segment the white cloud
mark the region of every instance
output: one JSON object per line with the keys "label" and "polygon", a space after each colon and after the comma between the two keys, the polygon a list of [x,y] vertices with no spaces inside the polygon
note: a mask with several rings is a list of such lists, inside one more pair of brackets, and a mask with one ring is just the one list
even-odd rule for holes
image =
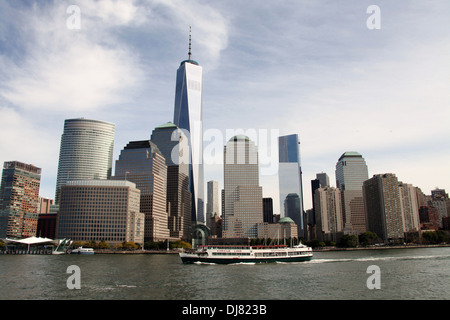
{"label": "white cloud", "polygon": [[162,24],[166,30],[168,26],[174,26],[178,32],[186,35],[186,43],[187,45],[188,27],[192,25],[192,40],[193,46],[192,51],[194,60],[200,58],[203,65],[208,65],[207,73],[217,67],[221,52],[228,46],[229,22],[227,18],[216,6],[204,1],[163,0],[157,0],[155,1],[148,1],[150,8],[149,22],[150,26],[156,27]]}
{"label": "white cloud", "polygon": [[131,25],[134,26],[145,23],[147,19],[146,12],[143,8],[136,5],[136,1],[122,0],[102,0],[98,1],[86,0],[80,0],[75,3],[80,7],[82,15],[91,19],[100,19],[102,23],[111,26]]}
{"label": "white cloud", "polygon": [[58,130],[54,130],[43,127],[33,119],[28,119],[13,109],[8,107],[0,106],[0,162],[2,165],[4,161],[16,161],[32,164],[43,169],[43,173],[42,177],[49,180],[56,176],[56,171],[59,146],[59,136],[54,133]]}
{"label": "white cloud", "polygon": [[[0,93],[9,102],[19,107],[30,110],[45,110],[59,112],[66,110],[74,110],[81,111],[105,107],[110,104],[130,101],[130,98],[122,94],[128,90],[138,87],[143,77],[139,64],[139,57],[132,52],[124,45],[105,30],[101,22],[96,22],[99,26],[94,27],[94,22],[90,16],[81,12],[82,26],[80,30],[71,30],[66,27],[66,20],[69,16],[65,10],[66,6],[60,4],[50,8],[40,8],[34,5],[33,10],[21,13],[27,16],[26,25],[21,26],[23,39],[17,39],[25,45],[25,56],[23,60],[16,62],[6,59],[2,59],[2,69],[6,74],[7,81],[3,82]],[[132,21],[133,11],[122,9],[130,7],[120,2],[103,1],[98,3],[103,9],[103,19],[111,18],[109,26],[116,21],[120,24]],[[97,41],[101,35],[104,41]],[[97,12],[87,10],[93,15]]]}

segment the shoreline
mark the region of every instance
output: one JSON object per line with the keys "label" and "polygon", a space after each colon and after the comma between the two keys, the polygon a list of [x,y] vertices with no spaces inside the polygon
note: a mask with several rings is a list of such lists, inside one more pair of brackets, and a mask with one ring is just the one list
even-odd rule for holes
{"label": "shoreline", "polygon": [[374,247],[376,246],[366,247],[345,248],[333,247],[326,247],[313,249],[313,251],[317,252],[328,251],[346,251],[367,250],[376,250],[397,249],[404,249],[425,248],[450,247],[450,244],[438,244],[436,245],[390,245],[382,246]]}
{"label": "shoreline", "polygon": [[[402,245],[384,246],[374,247],[376,246],[368,247],[342,248],[338,247],[329,247],[317,248],[313,249],[313,252],[343,251],[371,250],[403,249],[428,248],[450,247],[450,244],[440,244],[436,245]],[[96,249],[94,254],[177,254],[184,251],[180,250],[132,250],[132,251],[104,249]]]}

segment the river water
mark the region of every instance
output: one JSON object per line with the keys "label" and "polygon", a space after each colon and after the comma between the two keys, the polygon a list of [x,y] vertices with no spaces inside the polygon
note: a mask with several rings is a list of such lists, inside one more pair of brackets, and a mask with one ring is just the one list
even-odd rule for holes
{"label": "river water", "polygon": [[[342,251],[315,252],[313,260],[308,262],[290,263],[216,265],[206,264],[183,264],[176,254],[137,254],[121,255],[117,254],[77,255],[0,255],[0,300],[71,300],[75,299],[90,300],[272,300],[338,300],[342,299],[375,300],[410,300],[414,299],[427,300],[450,300],[450,247],[431,248]],[[70,284],[80,283],[80,289],[70,289]],[[370,287],[374,283],[379,284],[379,289]],[[371,266],[376,266],[377,272],[371,272]],[[77,272],[71,271],[70,266],[76,266]]]}

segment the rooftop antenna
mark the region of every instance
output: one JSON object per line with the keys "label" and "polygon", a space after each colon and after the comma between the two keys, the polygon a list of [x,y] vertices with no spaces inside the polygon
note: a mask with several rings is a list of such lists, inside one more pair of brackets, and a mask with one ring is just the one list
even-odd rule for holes
{"label": "rooftop antenna", "polygon": [[189,28],[189,49],[188,56],[188,60],[191,60],[191,54],[192,56],[191,51],[191,25]]}

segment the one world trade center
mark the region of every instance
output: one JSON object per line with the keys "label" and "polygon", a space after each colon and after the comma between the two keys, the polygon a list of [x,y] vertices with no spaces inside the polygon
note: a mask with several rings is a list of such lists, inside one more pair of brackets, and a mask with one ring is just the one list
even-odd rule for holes
{"label": "one world trade center", "polygon": [[191,35],[189,35],[189,47],[188,60],[182,61],[177,71],[175,100],[174,113],[174,124],[184,131],[189,140],[189,158],[190,162],[189,169],[189,188],[192,195],[192,221],[194,225],[197,222],[205,222],[204,213],[204,181],[203,158],[203,135],[202,112],[202,67],[195,61],[191,59]]}

